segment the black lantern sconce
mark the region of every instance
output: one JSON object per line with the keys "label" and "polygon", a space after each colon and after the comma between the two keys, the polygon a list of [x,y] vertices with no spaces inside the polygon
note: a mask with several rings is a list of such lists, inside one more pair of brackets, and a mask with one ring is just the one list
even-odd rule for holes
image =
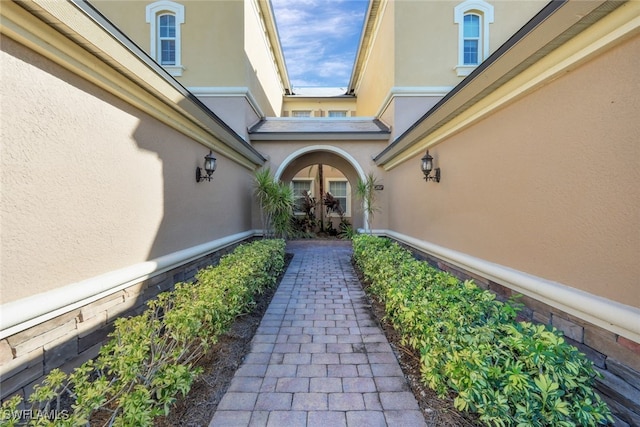
{"label": "black lantern sconce", "polygon": [[212,151],[210,149],[210,153],[203,158],[205,158],[204,167],[204,171],[206,172],[206,176],[204,176],[200,167],[196,167],[196,182],[200,182],[205,180],[210,181],[213,179],[212,175],[215,170],[217,165],[216,163],[216,159],[213,155]]}
{"label": "black lantern sconce", "polygon": [[433,157],[429,155],[428,149],[426,153],[421,160],[421,169],[424,175],[424,179],[428,182],[430,180],[439,183],[441,175],[440,168],[436,168],[432,177],[431,173],[433,170]]}

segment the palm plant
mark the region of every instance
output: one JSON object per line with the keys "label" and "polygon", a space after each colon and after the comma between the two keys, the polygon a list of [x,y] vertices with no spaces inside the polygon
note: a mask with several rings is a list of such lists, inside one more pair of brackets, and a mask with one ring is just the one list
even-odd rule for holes
{"label": "palm plant", "polygon": [[372,233],[371,225],[373,220],[374,214],[379,211],[379,207],[376,206],[375,201],[375,188],[379,183],[378,179],[373,172],[369,172],[364,180],[359,179],[356,188],[356,196],[361,199],[363,211],[367,213],[367,227],[370,233]]}
{"label": "palm plant", "polygon": [[266,169],[260,170],[255,173],[255,189],[254,193],[258,201],[260,208],[261,219],[265,237],[286,237],[291,230],[291,222],[293,211],[294,202],[293,191],[288,185],[276,180],[272,177],[270,169]]}

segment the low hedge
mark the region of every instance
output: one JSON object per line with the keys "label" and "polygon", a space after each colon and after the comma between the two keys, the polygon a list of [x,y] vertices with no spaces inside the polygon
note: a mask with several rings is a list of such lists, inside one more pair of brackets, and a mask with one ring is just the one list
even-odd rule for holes
{"label": "low hedge", "polygon": [[[284,269],[284,240],[261,240],[239,246],[230,254],[223,257],[218,265],[200,270],[196,276],[196,283],[177,283],[174,291],[164,293],[148,303],[148,309],[141,315],[117,320],[109,341],[101,348],[98,358],[87,362],[68,375],[57,369],[52,371],[34,390],[28,400],[31,406],[29,425],[81,426],[89,424],[89,420],[99,418],[102,425],[125,426],[150,426],[156,416],[168,414],[178,395],[186,395],[195,379],[202,370],[194,365],[229,327],[237,316],[249,311],[254,302],[253,296],[274,285],[278,275]],[[21,397],[15,396],[3,404],[0,421],[3,426],[19,425]],[[65,398],[71,406],[62,407]]]}
{"label": "low hedge", "polygon": [[596,373],[591,362],[573,346],[567,343],[557,329],[515,320],[520,305],[512,300],[507,303],[497,301],[494,294],[478,287],[471,281],[462,282],[453,276],[414,259],[411,253],[388,239],[366,235],[358,235],[353,239],[354,261],[370,285],[369,290],[384,303],[387,318],[402,336],[403,345],[407,345],[420,353],[422,380],[442,397],[450,391],[455,392],[454,406],[459,410],[475,412],[485,424],[500,426],[588,426],[613,422],[609,409],[593,389]]}

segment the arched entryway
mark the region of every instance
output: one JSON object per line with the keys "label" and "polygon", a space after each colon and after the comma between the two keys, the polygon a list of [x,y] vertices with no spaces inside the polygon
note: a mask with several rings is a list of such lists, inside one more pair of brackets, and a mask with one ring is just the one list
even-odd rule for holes
{"label": "arched entryway", "polygon": [[[278,167],[275,173],[275,178],[288,183],[295,181],[305,181],[304,177],[299,176],[300,171],[308,170],[314,173],[307,179],[317,180],[317,170],[313,171],[313,166],[322,165],[332,169],[328,169],[323,173],[319,183],[313,184],[321,187],[326,193],[332,185],[339,191],[342,180],[348,182],[348,202],[345,208],[348,212],[353,228],[367,228],[367,213],[363,211],[355,195],[355,190],[358,180],[365,180],[365,173],[355,158],[343,149],[330,145],[311,145],[299,149],[289,154]],[[334,173],[333,169],[340,173]],[[324,167],[320,170],[325,171]]]}

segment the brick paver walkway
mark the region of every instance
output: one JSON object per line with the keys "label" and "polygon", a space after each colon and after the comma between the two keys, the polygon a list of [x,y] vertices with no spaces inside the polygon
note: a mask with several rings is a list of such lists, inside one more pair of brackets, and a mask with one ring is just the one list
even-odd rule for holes
{"label": "brick paver walkway", "polygon": [[385,336],[369,313],[365,296],[351,263],[351,242],[335,241],[291,241],[286,248],[294,256],[254,337],[251,350],[237,371],[227,392],[223,397],[209,427],[256,426],[278,427],[313,426],[329,427],[384,426],[412,427],[425,425],[424,419],[410,390],[395,356]]}

